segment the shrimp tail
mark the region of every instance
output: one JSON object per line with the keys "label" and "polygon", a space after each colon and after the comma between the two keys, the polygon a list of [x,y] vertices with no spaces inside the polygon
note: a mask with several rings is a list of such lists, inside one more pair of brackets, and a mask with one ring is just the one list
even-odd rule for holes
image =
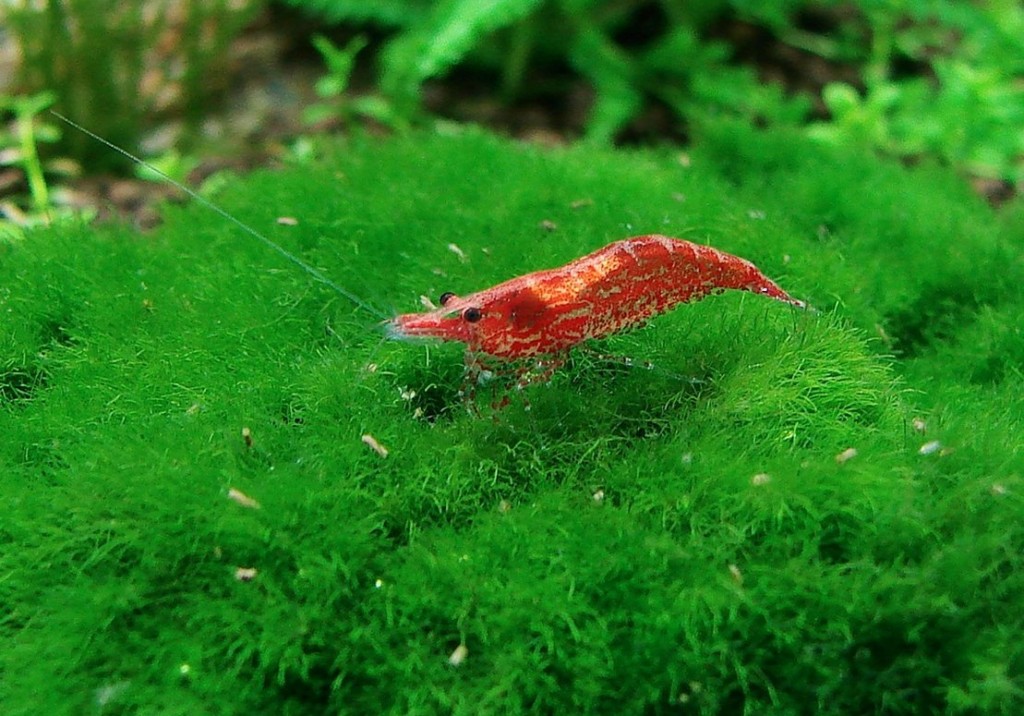
{"label": "shrimp tail", "polygon": [[[727,290],[741,290],[765,296],[802,309],[807,309],[807,303],[791,296],[753,264],[747,260],[712,247],[660,236],[641,237],[639,250],[654,253],[652,261],[671,265],[670,276],[663,289],[673,303],[690,302]],[[667,253],[670,258],[666,263],[662,257]]]}

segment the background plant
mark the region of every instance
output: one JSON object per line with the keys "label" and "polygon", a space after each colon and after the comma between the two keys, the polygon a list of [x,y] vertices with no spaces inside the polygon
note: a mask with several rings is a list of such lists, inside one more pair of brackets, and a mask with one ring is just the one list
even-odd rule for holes
{"label": "background plant", "polygon": [[[144,118],[170,110],[193,127],[203,116],[209,99],[223,89],[225,48],[263,5],[262,0],[217,0],[213,2],[160,0],[121,2],[117,0],[27,0],[5,4],[4,11],[20,53],[19,76],[9,91],[20,95],[42,90],[53,92],[62,111],[97,133],[122,146],[135,147],[143,131]],[[69,132],[61,151],[96,166],[111,162],[111,154],[81,135]]]}
{"label": "background plant", "polygon": [[[830,140],[866,143],[898,156],[932,155],[979,175],[1002,179],[1020,185],[1024,180],[1024,8],[1019,3],[997,2],[970,4],[946,2],[921,2],[901,4],[879,2],[862,4],[872,37],[863,71],[864,90],[840,82],[826,86],[822,96],[831,113],[831,121],[813,126],[812,133]],[[901,73],[899,68],[911,62],[922,70],[915,74]]]}
{"label": "background plant", "polygon": [[[341,35],[367,37],[366,49],[314,39],[328,67],[318,89],[321,100],[306,119],[337,115],[350,127],[354,116],[369,116],[395,127],[424,118],[423,89],[428,82],[470,73],[487,78],[492,95],[508,102],[540,100],[550,107],[562,105],[582,79],[594,92],[582,132],[589,141],[607,143],[620,139],[653,108],[665,109],[672,122],[655,135],[683,138],[728,116],[761,126],[806,125],[818,138],[837,143],[854,143],[904,157],[932,156],[977,175],[1020,185],[1024,169],[1024,7],[1008,0],[964,4],[950,0],[787,0],[769,3],[729,0],[285,0],[318,16],[324,24],[344,23]],[[54,91],[63,110],[120,145],[135,146],[148,117],[160,113],[194,127],[209,109],[209,99],[224,92],[226,52],[232,38],[265,6],[261,1],[178,2],[51,1],[16,3],[5,10],[22,56],[21,73],[10,93]],[[346,97],[354,62],[368,62],[377,61],[376,89],[353,101]],[[72,134],[62,151],[98,167],[111,155]],[[803,58],[781,72],[783,82],[765,81],[781,74],[772,53]],[[805,77],[810,57],[822,71]],[[729,33],[738,28],[755,39],[752,43]]]}
{"label": "background plant", "polygon": [[[653,103],[669,107],[681,129],[733,115],[761,125],[793,125],[816,119],[813,134],[831,141],[858,143],[901,156],[932,155],[977,174],[1020,183],[1024,169],[1024,11],[1016,2],[959,3],[948,0],[889,1],[880,0],[759,3],[742,0],[619,2],[604,0],[442,0],[414,3],[404,16],[393,2],[327,2],[323,0],[287,0],[336,21],[381,26],[395,32],[380,55],[380,87],[399,112],[411,117],[419,110],[423,83],[467,67],[492,72],[497,93],[511,100],[537,90],[526,78],[567,65],[596,92],[584,132],[589,140],[608,143]],[[789,94],[783,87],[762,82],[755,67],[736,62],[736,48],[716,34],[724,21],[740,22],[766,33],[782,45],[856,72],[857,82],[831,82],[810,96]],[[565,85],[540,84],[547,91],[565,91]],[[819,102],[819,115],[811,116],[812,102]]]}
{"label": "background plant", "polygon": [[48,223],[66,212],[54,203],[54,193],[48,183],[48,176],[65,176],[77,173],[78,165],[65,159],[44,160],[40,153],[39,144],[54,144],[61,136],[61,130],[46,119],[43,113],[54,101],[52,93],[41,93],[36,95],[11,97],[0,95],[0,215],[0,239],[14,239],[22,237],[25,228]]}

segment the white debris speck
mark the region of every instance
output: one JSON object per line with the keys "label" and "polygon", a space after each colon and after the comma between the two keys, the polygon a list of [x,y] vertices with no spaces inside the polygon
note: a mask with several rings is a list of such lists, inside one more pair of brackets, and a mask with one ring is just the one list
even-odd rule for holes
{"label": "white debris speck", "polygon": [[464,644],[459,644],[449,656],[448,661],[451,666],[457,667],[463,663],[468,655],[468,647]]}
{"label": "white debris speck", "polygon": [[250,449],[253,445],[253,440],[251,430],[249,427],[242,427],[241,434],[246,447]]}
{"label": "white debris speck", "polygon": [[183,676],[188,676],[191,671],[191,666],[187,663],[182,663],[179,667],[179,673]]}
{"label": "white debris speck", "polygon": [[601,503],[605,498],[605,493],[603,489],[599,489],[593,493],[593,500],[597,503]]}
{"label": "white debris speck", "polygon": [[447,246],[448,250],[455,254],[459,258],[460,262],[464,263],[468,260],[464,252],[459,246],[454,243],[449,243]]}
{"label": "white debris speck", "polygon": [[587,198],[583,198],[571,202],[570,207],[574,210],[578,210],[585,207],[592,206],[594,203],[593,199]]}
{"label": "white debris speck", "polygon": [[227,497],[241,506],[252,509],[259,509],[260,505],[258,501],[250,497],[236,488],[233,487],[228,490]]}
{"label": "white debris speck", "polygon": [[885,329],[881,324],[875,324],[875,330],[879,337],[887,346],[891,347],[893,343],[892,338],[888,334]]}
{"label": "white debris speck", "polygon": [[677,157],[677,161],[681,166],[685,168],[689,168],[692,164],[692,160],[690,154],[683,152],[685,153],[680,153]]}
{"label": "white debris speck", "polygon": [[759,473],[754,475],[751,479],[751,484],[754,486],[762,486],[768,484],[771,480],[770,474],[764,473]]}
{"label": "white debris speck", "polygon": [[258,575],[258,569],[251,567],[238,567],[235,571],[234,576],[236,580],[246,582],[251,581]]}
{"label": "white debris speck", "polygon": [[921,455],[931,455],[937,452],[943,447],[939,440],[933,440],[923,444],[917,452]]}
{"label": "white debris speck", "polygon": [[95,700],[97,705],[102,708],[119,698],[123,692],[127,690],[130,684],[130,681],[122,681],[103,686],[96,689],[95,694]]}
{"label": "white debris speck", "polygon": [[747,214],[750,219],[757,220],[764,220],[766,217],[766,213],[762,210],[756,209],[748,210]]}
{"label": "white debris speck", "polygon": [[403,401],[410,401],[414,399],[416,395],[416,391],[410,388],[404,386],[398,389],[401,397]]}
{"label": "white debris speck", "polygon": [[281,225],[291,226],[295,226],[299,224],[297,218],[289,216],[282,216],[277,218],[277,223]]}
{"label": "white debris speck", "polygon": [[693,461],[693,456],[692,452],[685,452],[681,457],[681,461],[683,465],[691,465]]}
{"label": "white debris speck", "polygon": [[377,580],[376,578],[374,585],[376,589],[381,589],[383,586],[383,580],[378,578]]}
{"label": "white debris speck", "polygon": [[362,442],[368,446],[382,458],[386,458],[390,452],[383,446],[370,434],[364,434],[361,438]]}
{"label": "white debris speck", "polygon": [[854,458],[859,454],[856,448],[851,447],[835,455],[835,461],[839,464],[843,464]]}
{"label": "white debris speck", "polygon": [[912,425],[914,430],[919,433],[924,433],[927,429],[927,424],[925,420],[919,417],[915,417],[912,421]]}
{"label": "white debris speck", "polygon": [[499,503],[498,508],[499,512],[503,514],[508,513],[511,509],[511,504],[507,499],[502,499]]}
{"label": "white debris speck", "polygon": [[742,573],[739,568],[736,564],[729,564],[728,569],[734,581],[738,586],[742,586],[743,582],[743,577]]}
{"label": "white debris speck", "polygon": [[557,230],[557,224],[550,220],[546,219],[539,222],[538,227],[545,231],[552,232]]}
{"label": "white debris speck", "polygon": [[999,483],[994,483],[991,488],[991,493],[995,496],[1002,496],[1007,494],[1007,488],[1003,484]]}

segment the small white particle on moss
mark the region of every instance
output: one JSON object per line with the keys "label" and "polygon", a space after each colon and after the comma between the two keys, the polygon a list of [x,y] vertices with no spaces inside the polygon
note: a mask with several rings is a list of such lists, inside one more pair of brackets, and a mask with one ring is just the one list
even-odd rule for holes
{"label": "small white particle on moss", "polygon": [[729,564],[728,569],[732,577],[734,582],[739,586],[743,586],[743,576],[741,571],[736,564]]}
{"label": "small white particle on moss", "polygon": [[756,209],[752,209],[747,212],[749,218],[755,220],[764,220],[766,217],[766,213],[762,210]]}
{"label": "small white particle on moss", "polygon": [[1007,494],[1007,488],[1003,484],[999,483],[994,483],[991,488],[991,493],[995,496],[1002,496]]}
{"label": "small white particle on moss", "polygon": [[927,424],[925,420],[919,417],[915,417],[912,421],[912,425],[914,430],[919,433],[924,433],[927,429]]}
{"label": "small white particle on moss", "polygon": [[364,434],[361,438],[362,442],[368,446],[382,458],[386,458],[390,452],[383,446],[370,434]]}
{"label": "small white particle on moss", "polygon": [[251,430],[249,427],[243,427],[241,431],[241,435],[246,448],[251,448],[253,445],[253,440]]}
{"label": "small white particle on moss", "polygon": [[599,489],[593,493],[593,500],[597,503],[601,503],[605,498],[605,493],[603,489]]}
{"label": "small white particle on moss", "polygon": [[376,589],[381,589],[383,586],[383,580],[378,578],[377,580],[376,578],[374,585]]}
{"label": "small white particle on moss", "polygon": [[693,455],[690,451],[681,455],[681,460],[682,464],[688,466],[692,464],[693,460]]}
{"label": "small white particle on moss", "polygon": [[182,663],[179,667],[179,673],[183,676],[188,676],[191,671],[191,666],[187,663]]}
{"label": "small white particle on moss", "polygon": [[298,222],[297,218],[289,216],[282,216],[277,218],[277,223],[280,225],[293,226],[297,226],[299,222]]}
{"label": "small white particle on moss", "polygon": [[459,258],[460,262],[464,263],[468,260],[464,252],[459,246],[454,243],[449,243],[447,246],[448,250],[455,254]]}
{"label": "small white particle on moss", "polygon": [[771,480],[770,474],[764,473],[759,473],[754,475],[751,479],[751,484],[754,486],[762,486],[768,484]]}
{"label": "small white particle on moss", "polygon": [[893,343],[892,339],[885,330],[881,324],[875,324],[875,330],[879,337],[887,346],[891,347]]}
{"label": "small white particle on moss", "polygon": [[835,461],[839,464],[843,464],[854,458],[858,455],[857,449],[853,447],[850,447],[839,453],[835,457]]}
{"label": "small white particle on moss", "polygon": [[508,513],[511,509],[511,504],[507,499],[502,499],[499,503],[498,508],[499,512],[503,514]]}
{"label": "small white particle on moss", "polygon": [[227,497],[241,506],[251,509],[259,509],[260,505],[258,501],[250,497],[236,488],[233,487],[228,490]]}
{"label": "small white particle on moss", "polygon": [[450,655],[448,659],[449,664],[454,667],[458,667],[464,662],[468,655],[468,647],[464,644],[459,644]]}
{"label": "small white particle on moss", "polygon": [[939,440],[933,440],[922,444],[917,453],[925,456],[934,454],[940,451],[942,445]]}
{"label": "small white particle on moss", "polygon": [[201,411],[202,407],[199,403],[194,403],[186,410],[186,414],[190,417],[196,415]]}
{"label": "small white particle on moss", "polygon": [[258,575],[258,569],[251,567],[238,567],[235,571],[234,576],[236,580],[246,582],[251,581]]}
{"label": "small white particle on moss", "polygon": [[122,681],[103,686],[96,689],[95,694],[95,700],[98,706],[103,707],[119,698],[123,692],[127,690],[130,685],[130,681]]}

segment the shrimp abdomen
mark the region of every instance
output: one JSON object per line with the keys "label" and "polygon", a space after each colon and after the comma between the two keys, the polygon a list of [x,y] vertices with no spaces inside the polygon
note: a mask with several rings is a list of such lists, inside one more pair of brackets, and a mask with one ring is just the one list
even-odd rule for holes
{"label": "shrimp abdomen", "polygon": [[579,260],[577,272],[589,276],[579,295],[591,308],[587,337],[597,338],[631,327],[682,303],[695,301],[726,290],[741,290],[756,293],[803,308],[806,304],[790,296],[749,261],[711,247],[658,235],[647,235],[615,242]]}

